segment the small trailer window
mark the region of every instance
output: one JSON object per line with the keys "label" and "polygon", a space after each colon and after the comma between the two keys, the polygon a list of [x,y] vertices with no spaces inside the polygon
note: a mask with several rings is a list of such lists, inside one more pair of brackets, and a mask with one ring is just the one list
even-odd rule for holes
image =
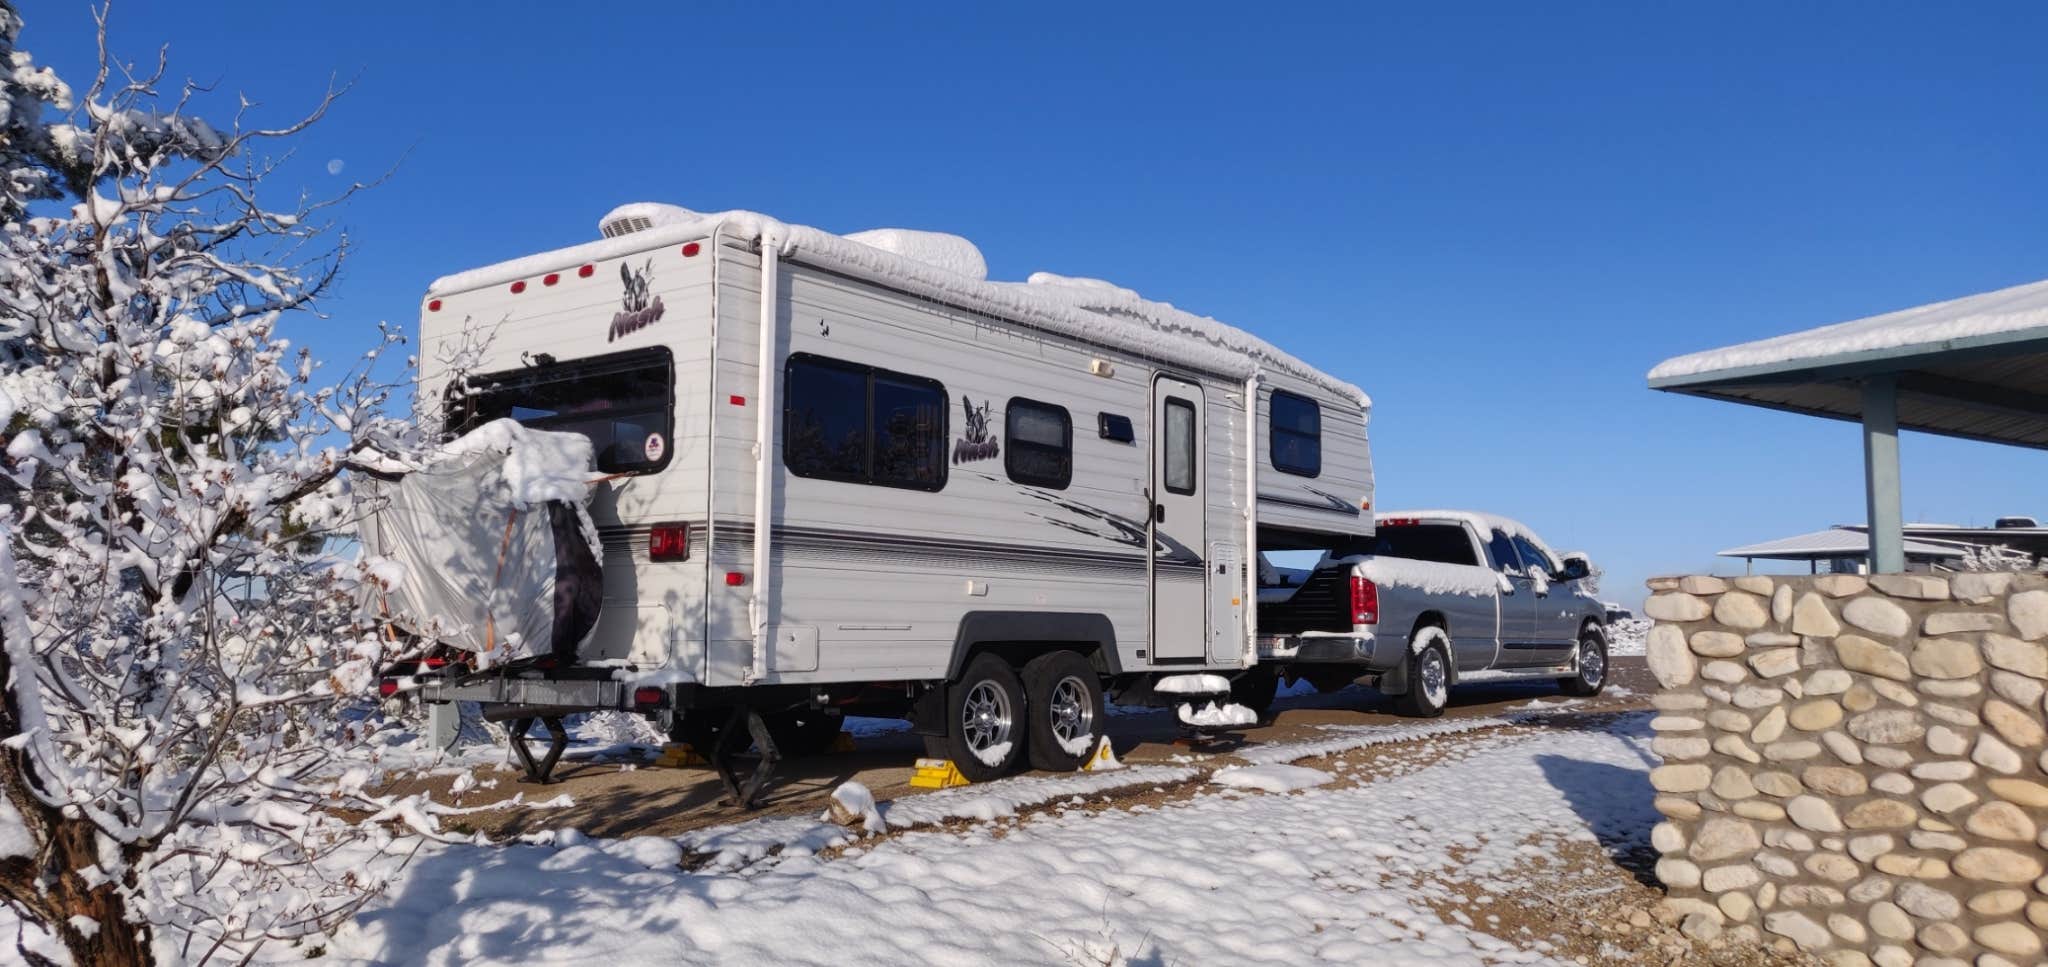
{"label": "small trailer window", "polygon": [[671,352],[662,346],[561,362],[542,356],[536,365],[473,377],[448,391],[448,426],[452,434],[465,432],[491,420],[508,417],[534,429],[580,433],[591,439],[597,470],[608,473],[652,473],[668,465],[672,451],[673,368]]}
{"label": "small trailer window", "polygon": [[1276,390],[1270,398],[1270,458],[1274,467],[1282,472],[1308,477],[1319,477],[1321,464],[1319,404],[1303,396]]}
{"label": "small trailer window", "polygon": [[795,476],[931,491],[943,489],[947,478],[948,401],[943,385],[936,381],[799,352],[790,356],[785,370],[784,463]]}
{"label": "small trailer window", "polygon": [[1072,426],[1070,414],[1064,407],[1013,397],[1007,404],[1005,414],[1007,445],[1004,464],[1011,480],[1022,484],[1064,490],[1072,479]]}

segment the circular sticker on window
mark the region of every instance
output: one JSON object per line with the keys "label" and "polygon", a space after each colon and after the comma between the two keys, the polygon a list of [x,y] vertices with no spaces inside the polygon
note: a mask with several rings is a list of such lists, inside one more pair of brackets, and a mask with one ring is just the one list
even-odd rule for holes
{"label": "circular sticker on window", "polygon": [[658,433],[651,433],[645,438],[643,449],[646,460],[651,463],[660,461],[665,453],[665,441],[662,435]]}

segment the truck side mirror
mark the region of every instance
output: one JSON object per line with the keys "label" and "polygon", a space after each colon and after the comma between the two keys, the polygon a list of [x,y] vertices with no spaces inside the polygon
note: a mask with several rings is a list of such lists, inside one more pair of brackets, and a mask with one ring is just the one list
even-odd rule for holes
{"label": "truck side mirror", "polygon": [[1561,570],[1555,575],[1555,579],[1561,582],[1578,580],[1589,576],[1591,572],[1590,563],[1587,559],[1577,556],[1565,557]]}

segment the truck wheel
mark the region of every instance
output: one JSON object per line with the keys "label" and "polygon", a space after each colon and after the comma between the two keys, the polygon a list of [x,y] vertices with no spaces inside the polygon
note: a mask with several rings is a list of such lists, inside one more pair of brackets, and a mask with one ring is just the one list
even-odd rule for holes
{"label": "truck wheel", "polygon": [[1578,671],[1575,676],[1558,679],[1559,687],[1565,694],[1588,697],[1597,695],[1604,689],[1608,675],[1607,648],[1603,632],[1597,626],[1589,624],[1581,633],[1577,647],[1576,660]]}
{"label": "truck wheel", "polygon": [[1088,660],[1076,653],[1062,650],[1039,655],[1024,666],[1023,683],[1029,710],[1028,758],[1033,768],[1050,771],[1073,771],[1086,762],[1093,753],[1106,718],[1100,677]]}
{"label": "truck wheel", "polygon": [[1276,696],[1279,682],[1278,671],[1269,666],[1254,666],[1231,681],[1231,699],[1233,703],[1251,709],[1262,722],[1267,719]]}
{"label": "truck wheel", "polygon": [[1447,705],[1449,682],[1448,638],[1441,627],[1427,625],[1417,629],[1411,637],[1407,671],[1408,691],[1396,699],[1396,711],[1403,716],[1428,718],[1440,716]]}
{"label": "truck wheel", "polygon": [[951,759],[966,778],[974,782],[990,781],[1014,771],[1024,757],[1026,708],[1023,689],[1016,672],[996,655],[982,654],[970,662],[959,679],[947,685],[945,736],[926,736],[927,755]]}

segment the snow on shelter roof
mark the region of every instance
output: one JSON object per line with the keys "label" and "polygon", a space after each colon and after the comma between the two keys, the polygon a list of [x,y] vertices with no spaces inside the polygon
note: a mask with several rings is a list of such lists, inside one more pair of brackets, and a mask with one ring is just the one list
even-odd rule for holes
{"label": "snow on shelter roof", "polygon": [[651,227],[575,246],[545,252],[439,278],[428,287],[430,296],[443,296],[521,279],[572,265],[611,258],[712,235],[757,241],[789,258],[995,316],[1011,318],[1089,342],[1110,344],[1149,357],[1243,379],[1265,368],[1304,380],[1370,408],[1370,399],[1361,388],[1326,373],[1242,329],[1138,296],[1135,292],[1102,283],[1038,273],[1027,283],[988,282],[816,228],[785,223],[766,215],[741,210],[703,214],[666,206],[629,206],[657,214]]}
{"label": "snow on shelter roof", "polygon": [[[1852,558],[1868,555],[1870,539],[1866,533],[1840,528],[1833,528],[1720,551],[1717,556],[1767,559],[1804,560],[1812,558]],[[1903,543],[1906,554],[1928,557],[1961,558],[1964,552],[1958,548],[1908,539]]]}
{"label": "snow on shelter roof", "polygon": [[2048,279],[2004,289],[1858,319],[1794,333],[1668,359],[1651,369],[1648,378],[1652,383],[1684,377],[1816,363],[1853,354],[1887,351],[1942,350],[1964,341],[1985,342],[2048,336]]}
{"label": "snow on shelter roof", "polygon": [[1655,389],[1849,421],[1863,420],[1867,389],[1888,382],[1896,389],[1895,419],[1901,428],[1989,442],[2048,449],[2048,279],[2018,286],[1666,360],[1649,372],[1648,385]]}

